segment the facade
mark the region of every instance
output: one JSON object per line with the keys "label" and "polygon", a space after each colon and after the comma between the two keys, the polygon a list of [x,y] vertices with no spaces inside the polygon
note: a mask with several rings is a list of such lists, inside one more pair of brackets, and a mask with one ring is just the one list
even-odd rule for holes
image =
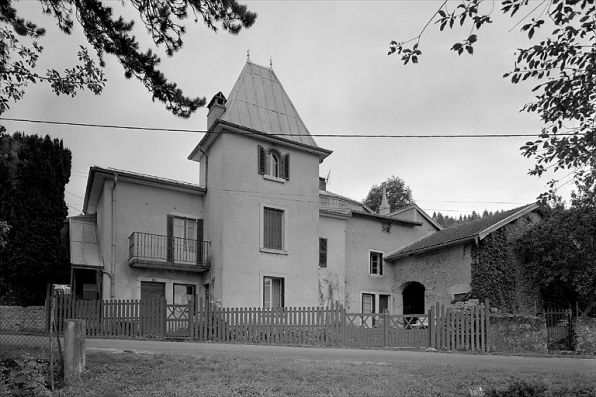
{"label": "facade", "polygon": [[[319,177],[319,166],[332,152],[317,145],[273,71],[247,61],[228,98],[220,92],[210,101],[207,133],[187,158],[198,163],[200,179],[196,185],[117,169],[94,167],[90,169],[84,204],[84,214],[69,219],[73,293],[80,299],[147,299],[158,295],[171,303],[185,303],[191,298],[215,301],[226,307],[289,307],[325,305],[332,301],[340,301],[351,311],[402,313],[410,305],[404,298],[410,290],[421,292],[416,283],[408,291],[407,284],[415,281],[426,286],[427,301],[435,300],[427,280],[415,275],[420,270],[394,261],[396,252],[440,231],[441,227],[417,206],[412,205],[391,213],[386,201],[378,215],[359,202],[327,191],[324,179]],[[470,285],[463,273],[470,272],[464,267],[455,285]],[[424,299],[415,309],[424,310]]]}
{"label": "facade", "polygon": [[[496,280],[487,280],[486,274],[479,274],[488,267],[493,269],[495,276],[511,274],[512,278],[508,302],[501,302],[501,298],[496,296],[493,303],[511,312],[522,312],[534,305],[531,288],[528,283],[524,283],[520,264],[516,262],[513,245],[516,239],[533,224],[542,220],[537,204],[532,204],[474,221],[445,229],[388,254],[385,261],[392,264],[394,271],[393,292],[397,301],[396,311],[406,313],[414,313],[422,306],[427,307],[435,302],[447,305],[454,301],[466,298],[472,289],[473,281],[478,280],[487,285]],[[487,263],[480,258],[491,255],[487,251],[493,249],[487,242],[498,233],[502,233],[505,242],[500,248],[503,252],[493,255],[494,261]],[[499,269],[503,261],[496,260],[507,255],[506,268]],[[486,295],[491,296],[491,291],[483,291]]]}

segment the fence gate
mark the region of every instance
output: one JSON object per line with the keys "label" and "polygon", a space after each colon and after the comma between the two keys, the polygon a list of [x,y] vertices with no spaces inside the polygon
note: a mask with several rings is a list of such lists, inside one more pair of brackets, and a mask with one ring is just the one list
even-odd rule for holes
{"label": "fence gate", "polygon": [[345,313],[345,335],[344,342],[345,346],[356,347],[426,347],[430,346],[430,333],[428,327],[428,314],[391,315],[382,313]]}
{"label": "fence gate", "polygon": [[572,338],[572,313],[571,309],[561,310],[554,309],[556,310],[547,310],[544,314],[547,325],[548,345],[548,350],[571,350],[573,341]]}
{"label": "fence gate", "polygon": [[166,304],[166,325],[165,333],[166,337],[192,337],[191,333],[192,327],[192,301],[187,304]]}

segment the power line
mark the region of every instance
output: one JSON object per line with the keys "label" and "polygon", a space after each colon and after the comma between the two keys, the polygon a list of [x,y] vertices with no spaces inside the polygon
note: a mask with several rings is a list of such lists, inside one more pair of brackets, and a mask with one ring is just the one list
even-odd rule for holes
{"label": "power line", "polygon": [[[372,135],[360,134],[309,134],[313,137],[342,138],[502,138],[537,137],[537,134],[458,134],[452,135],[440,134],[430,135],[408,134],[376,134]],[[136,126],[112,125],[55,121],[12,118],[6,118],[2,117],[0,120],[31,123],[69,126],[114,129],[135,130],[144,131],[167,132],[198,133],[207,133],[207,130],[168,128],[163,128]],[[283,134],[267,134],[272,136],[284,137],[301,136],[302,134],[285,133]],[[217,132],[223,134],[245,135],[250,133],[227,131]],[[571,133],[562,133],[557,136],[572,136],[577,134]]]}

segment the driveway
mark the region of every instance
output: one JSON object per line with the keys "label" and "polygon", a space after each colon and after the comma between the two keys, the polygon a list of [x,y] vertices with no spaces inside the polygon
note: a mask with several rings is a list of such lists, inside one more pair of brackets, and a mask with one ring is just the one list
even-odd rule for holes
{"label": "driveway", "polygon": [[206,357],[211,356],[279,358],[324,361],[364,362],[385,363],[415,363],[419,364],[430,363],[472,371],[480,367],[487,369],[493,368],[532,369],[556,372],[562,375],[566,373],[585,373],[586,379],[596,383],[596,359],[588,359],[546,356],[545,357],[509,356],[486,354],[466,354],[402,350],[296,347],[286,346],[252,345],[209,343],[148,341],[131,340],[87,339],[86,346],[89,351],[97,350],[118,351],[131,350],[137,352],[144,352],[160,354],[182,354],[200,357]]}

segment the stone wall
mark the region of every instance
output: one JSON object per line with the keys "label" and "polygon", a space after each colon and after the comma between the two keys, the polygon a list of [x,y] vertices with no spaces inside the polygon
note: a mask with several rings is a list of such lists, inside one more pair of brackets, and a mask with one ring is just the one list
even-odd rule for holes
{"label": "stone wall", "polygon": [[494,352],[505,353],[530,352],[547,353],[547,330],[545,318],[540,317],[505,314],[490,314],[489,341],[490,350]]}
{"label": "stone wall", "polygon": [[584,354],[596,354],[596,318],[576,318],[574,324],[574,334],[575,332],[574,348],[577,353]]}
{"label": "stone wall", "polygon": [[46,309],[42,306],[31,306],[27,307],[15,306],[0,306],[0,333],[26,333],[35,332],[33,333],[45,332],[46,326]]}

